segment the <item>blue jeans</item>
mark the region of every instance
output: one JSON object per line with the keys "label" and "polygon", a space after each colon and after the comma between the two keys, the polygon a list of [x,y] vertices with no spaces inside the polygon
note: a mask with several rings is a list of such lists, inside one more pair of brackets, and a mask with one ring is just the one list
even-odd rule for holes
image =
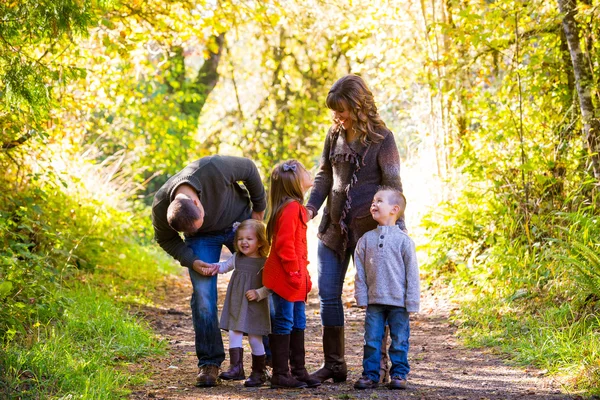
{"label": "blue jeans", "polygon": [[323,242],[319,240],[318,247],[318,282],[321,320],[323,326],[344,326],[344,310],[341,298],[345,276],[347,271],[350,259],[353,256],[354,248],[348,249],[345,254],[344,259],[340,259],[335,251],[326,246]]}
{"label": "blue jeans", "polygon": [[[195,346],[198,359],[198,366],[209,365],[220,366],[225,357],[225,353],[220,330],[218,324],[217,295],[217,275],[208,277],[199,274],[190,268],[189,273],[193,288],[190,305],[192,310],[192,318],[195,334]],[[219,261],[222,248],[225,244],[233,253],[233,243],[234,233],[231,228],[225,231],[207,234],[194,237],[189,237],[185,239],[186,244],[193,249],[195,255],[203,261],[210,263]]]}
{"label": "blue jeans", "polygon": [[304,301],[291,302],[284,299],[275,293],[270,296],[272,296],[274,308],[274,314],[271,321],[272,331],[273,334],[284,335],[289,335],[294,330],[305,330],[306,326],[305,303]]}
{"label": "blue jeans", "polygon": [[408,359],[410,329],[409,326],[409,314],[404,307],[384,305],[368,305],[365,320],[363,368],[363,375],[376,382],[379,382],[380,376],[380,364],[382,340],[386,323],[389,324],[390,330],[391,343],[389,349],[389,355],[392,365],[390,372],[390,377],[406,378],[410,370]]}

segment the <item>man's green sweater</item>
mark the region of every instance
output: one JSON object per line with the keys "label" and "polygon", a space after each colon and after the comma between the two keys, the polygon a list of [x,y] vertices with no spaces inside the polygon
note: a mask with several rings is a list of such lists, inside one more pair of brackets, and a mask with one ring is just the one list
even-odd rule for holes
{"label": "man's green sweater", "polygon": [[[252,211],[261,212],[266,209],[266,194],[258,170],[252,161],[245,158],[215,155],[202,158],[190,164],[167,181],[155,195],[152,208],[152,215],[155,238],[159,245],[169,254],[180,262],[182,266],[191,268],[194,261],[198,259],[190,247],[186,245],[179,233],[172,229],[167,221],[167,209],[174,198],[176,190],[180,185],[185,184],[192,186],[197,192],[205,212],[203,225],[195,234],[185,236],[197,236],[224,231],[236,222],[240,222],[250,218]],[[239,185],[240,180],[244,184],[245,188]]]}

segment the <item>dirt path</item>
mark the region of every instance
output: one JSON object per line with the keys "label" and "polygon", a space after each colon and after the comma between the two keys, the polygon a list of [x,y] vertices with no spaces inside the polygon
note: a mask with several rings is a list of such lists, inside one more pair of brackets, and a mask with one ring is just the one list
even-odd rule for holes
{"label": "dirt path", "polygon": [[[535,370],[526,370],[508,367],[497,357],[488,352],[466,349],[458,344],[454,336],[455,329],[450,325],[447,318],[450,310],[448,302],[430,292],[423,293],[421,312],[411,322],[411,335],[409,389],[405,391],[391,391],[382,386],[375,390],[358,391],[353,389],[352,385],[362,372],[362,339],[364,312],[356,307],[346,307],[347,341],[346,355],[349,368],[348,382],[340,384],[325,384],[315,389],[291,390],[276,390],[266,387],[256,388],[245,388],[242,382],[224,382],[220,386],[204,389],[193,387],[197,371],[189,300],[191,291],[187,276],[176,277],[166,288],[159,308],[144,308],[141,312],[150,322],[162,338],[169,343],[169,355],[133,368],[143,368],[152,378],[142,387],[134,389],[131,399],[267,399],[293,398],[314,399],[400,399],[404,398],[433,399],[566,399],[570,397],[560,392],[559,384]],[[307,367],[310,373],[317,369],[322,362],[320,325],[317,288],[310,295],[307,311]],[[219,281],[219,299],[223,299],[229,276],[220,276]],[[245,351],[244,363],[247,375],[250,370],[250,358],[249,345],[244,341]],[[352,285],[347,285],[344,294],[350,306],[352,297]],[[227,334],[223,337],[227,354]],[[228,365],[228,357],[222,367]]]}

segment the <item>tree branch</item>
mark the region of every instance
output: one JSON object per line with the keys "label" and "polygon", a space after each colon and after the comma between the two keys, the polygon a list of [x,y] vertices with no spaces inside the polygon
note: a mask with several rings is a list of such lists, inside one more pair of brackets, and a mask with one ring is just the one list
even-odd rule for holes
{"label": "tree branch", "polygon": [[35,132],[35,130],[31,129],[31,130],[17,139],[9,142],[3,143],[0,147],[1,150],[9,150],[20,146],[23,144],[33,136]]}

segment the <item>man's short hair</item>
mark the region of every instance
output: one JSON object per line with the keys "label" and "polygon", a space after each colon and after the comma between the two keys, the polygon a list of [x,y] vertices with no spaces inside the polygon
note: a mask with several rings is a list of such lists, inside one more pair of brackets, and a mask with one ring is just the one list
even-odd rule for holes
{"label": "man's short hair", "polygon": [[195,231],[197,221],[201,216],[199,208],[192,199],[178,197],[172,201],[167,210],[167,220],[172,229],[178,232],[191,233]]}
{"label": "man's short hair", "polygon": [[380,186],[377,191],[384,191],[388,193],[388,200],[390,204],[399,206],[398,219],[404,217],[404,213],[406,206],[406,199],[402,192],[395,188],[387,186]]}

